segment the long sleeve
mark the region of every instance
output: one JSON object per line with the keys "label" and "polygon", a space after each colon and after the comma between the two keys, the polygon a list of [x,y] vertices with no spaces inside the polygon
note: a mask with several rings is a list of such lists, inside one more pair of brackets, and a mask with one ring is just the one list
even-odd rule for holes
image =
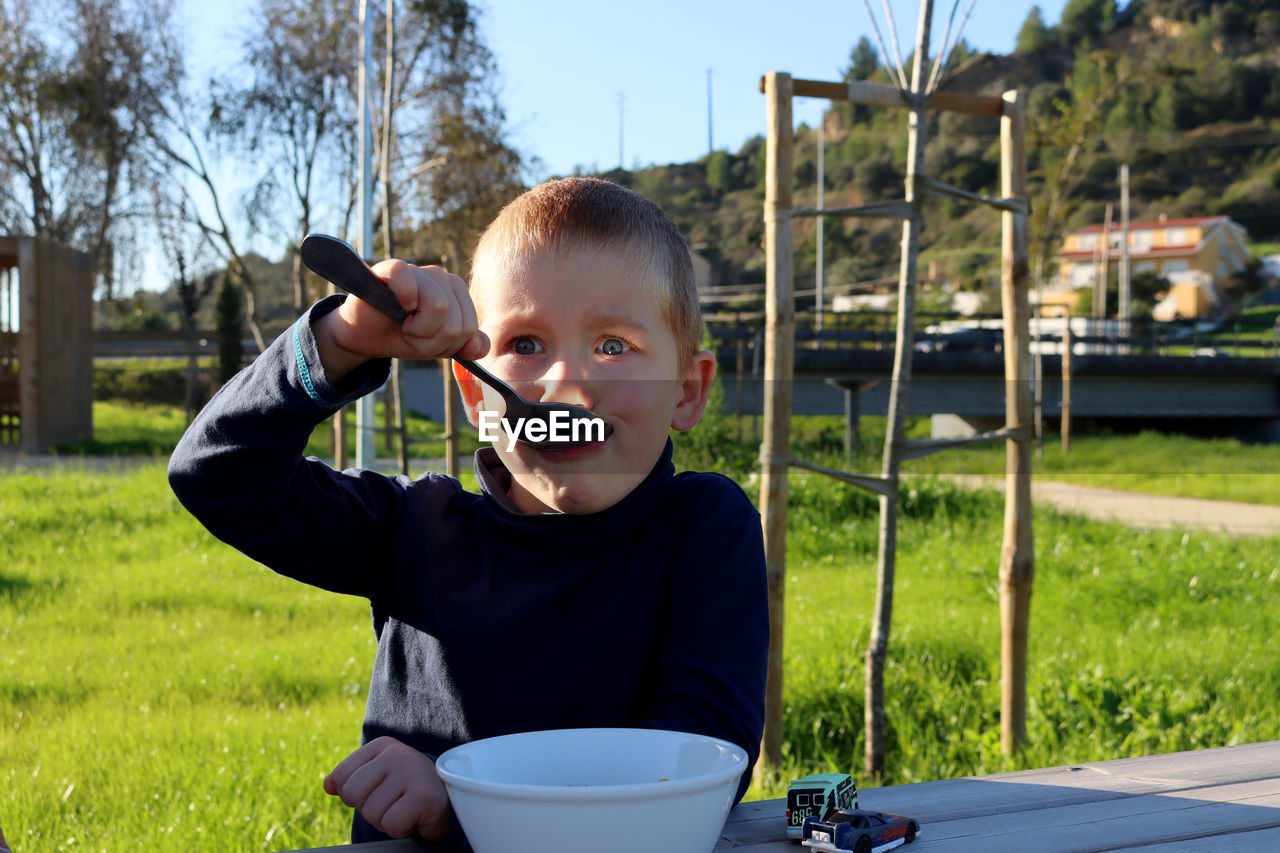
{"label": "long sleeve", "polygon": [[302,456],[312,429],[340,406],[376,389],[385,379],[389,364],[384,360],[371,361],[339,390],[326,379],[310,323],[341,303],[342,297],[330,297],[314,306],[250,365],[220,390],[189,427],[171,457],[168,472],[171,485],[182,504],[217,537],[280,573],[338,592],[374,597],[377,581],[372,567],[385,565],[393,531],[402,513],[404,482],[365,471],[338,472],[318,460]]}

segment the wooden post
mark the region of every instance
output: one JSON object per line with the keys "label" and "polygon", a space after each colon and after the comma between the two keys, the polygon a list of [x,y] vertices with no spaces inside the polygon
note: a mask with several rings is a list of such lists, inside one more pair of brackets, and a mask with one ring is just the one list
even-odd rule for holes
{"label": "wooden post", "polygon": [[332,417],[332,437],[334,449],[334,465],[339,471],[347,468],[349,464],[349,455],[346,448],[346,433],[348,425],[345,416],[348,407],[344,406],[336,411]]}
{"label": "wooden post", "polygon": [[446,475],[456,479],[459,475],[459,440],[458,429],[459,415],[457,383],[452,371],[451,359],[444,358],[439,360],[442,375],[445,422],[445,455]]}
{"label": "wooden post", "polygon": [[870,638],[866,652],[864,716],[865,734],[864,764],[867,777],[874,779],[883,775],[885,756],[884,672],[890,635],[895,577],[898,506],[897,485],[905,430],[906,408],[914,345],[915,298],[920,226],[919,200],[923,197],[924,156],[927,139],[927,102],[922,96],[929,52],[932,0],[922,0],[912,71],[911,87],[914,97],[909,117],[905,201],[914,208],[903,224],[895,353],[881,476],[895,486],[891,494],[880,496],[880,517],[877,582]]}
{"label": "wooden post", "polygon": [[740,327],[737,332],[736,353],[736,387],[735,420],[736,440],[738,444],[742,444],[743,438],[744,379],[745,361],[745,339]]}
{"label": "wooden post", "polygon": [[1069,454],[1071,438],[1071,390],[1073,337],[1070,310],[1063,311],[1066,322],[1062,340],[1061,371],[1062,369],[1061,381],[1062,391],[1060,425],[1062,451],[1064,455]]}
{"label": "wooden post", "polygon": [[400,473],[407,476],[409,472],[409,438],[407,428],[405,407],[403,397],[403,369],[402,360],[398,358],[392,360],[391,388],[394,396],[394,428],[397,438],[397,448],[398,468]]}
{"label": "wooden post", "polygon": [[859,407],[859,392],[856,384],[844,387],[844,403],[845,425],[844,442],[845,460],[846,466],[851,466],[855,450],[860,444],[860,437],[856,437],[860,412]]}
{"label": "wooden post", "polygon": [[[1002,750],[1007,756],[1016,752],[1026,740],[1026,683],[1027,649],[1034,564],[1031,493],[1031,448],[1028,438],[1007,439],[1006,505],[1003,544],[999,568],[1002,638],[1002,673],[1001,696]],[[1004,322],[1004,353],[1006,380],[1006,422],[1009,427],[1028,427],[1031,418],[1028,280],[1027,215],[1007,211],[1002,213],[1002,299]],[[1002,94],[1005,105],[1001,123],[1002,196],[1026,196],[1025,112],[1017,89]]]}
{"label": "wooden post", "polygon": [[[761,448],[761,509],[770,604],[770,635],[762,756],[769,773],[776,773],[782,758],[786,518],[788,494],[787,482],[790,453],[790,423],[794,346],[793,253],[792,241],[792,155],[793,141],[791,76],[784,72],[770,72],[765,79],[767,106],[766,192],[764,207],[766,266],[766,311],[764,385],[764,424]],[[765,772],[758,764],[757,774]]]}
{"label": "wooden post", "polygon": [[[348,456],[346,448],[346,416],[347,407],[345,406],[336,410],[331,418],[331,436],[334,458],[334,467],[339,470],[345,470],[348,466]],[[330,282],[327,289],[329,294],[338,293],[337,287]]]}

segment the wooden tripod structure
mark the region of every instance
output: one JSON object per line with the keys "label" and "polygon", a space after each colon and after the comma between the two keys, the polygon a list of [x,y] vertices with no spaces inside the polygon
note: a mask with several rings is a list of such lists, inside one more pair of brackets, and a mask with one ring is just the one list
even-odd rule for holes
{"label": "wooden tripod structure", "polygon": [[[866,82],[833,83],[794,79],[785,72],[769,72],[760,83],[767,100],[766,194],[764,208],[766,265],[765,397],[761,466],[761,507],[770,595],[771,640],[762,756],[772,770],[781,764],[787,474],[792,465],[826,474],[878,494],[880,503],[878,573],[871,636],[866,653],[865,772],[871,778],[883,774],[885,750],[883,695],[893,597],[900,461],[940,450],[990,440],[1007,441],[1006,503],[1003,542],[999,568],[1002,636],[1002,747],[1010,755],[1025,741],[1027,644],[1034,565],[1030,502],[1032,419],[1030,378],[1026,171],[1024,108],[1015,89],[999,97],[932,91],[941,78],[937,70],[925,80],[933,0],[923,0],[910,85],[900,76],[896,86]],[[895,358],[881,476],[852,474],[806,463],[791,455],[789,430],[794,344],[792,221],[798,215],[893,217],[903,221]],[[904,441],[906,402],[911,373],[919,235],[922,224],[921,200],[927,195],[945,195],[985,204],[1002,211],[1002,295],[1006,389],[1006,424],[1002,429],[970,438],[938,441]],[[793,97],[813,97],[909,109],[909,141],[904,200],[825,210],[795,208],[792,199]],[[985,197],[930,178],[923,174],[927,110],[932,108],[999,117],[1001,128],[1001,197]]]}

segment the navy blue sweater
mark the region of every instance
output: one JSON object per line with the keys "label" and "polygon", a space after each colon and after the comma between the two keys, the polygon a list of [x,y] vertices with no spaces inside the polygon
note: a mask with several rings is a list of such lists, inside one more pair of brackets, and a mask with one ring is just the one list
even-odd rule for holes
{"label": "navy blue sweater", "polygon": [[[216,395],[184,435],[169,464],[170,483],[182,503],[217,537],[282,574],[322,588],[370,599],[378,641],[361,740],[391,735],[432,756],[469,740],[521,731],[568,727],[629,726],[683,730],[724,738],[745,748],[754,764],[762,731],[768,628],[766,582],[759,515],[739,486],[719,474],[673,473],[670,442],[646,479],[617,505],[592,515],[521,514],[505,495],[510,476],[490,447],[476,455],[476,473],[484,494],[468,493],[453,479],[431,472],[415,480],[359,470],[340,472],[302,453],[312,428],[336,408],[383,383],[388,363],[372,361],[338,390],[325,378],[308,323],[341,299],[325,299]],[[352,840],[382,838],[356,814]],[[749,782],[749,767],[738,790],[739,799]]]}

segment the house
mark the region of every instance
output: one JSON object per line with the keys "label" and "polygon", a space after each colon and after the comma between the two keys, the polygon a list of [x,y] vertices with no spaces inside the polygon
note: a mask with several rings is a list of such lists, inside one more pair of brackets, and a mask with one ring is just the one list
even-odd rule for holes
{"label": "house", "polygon": [[[1164,320],[1207,316],[1214,313],[1222,303],[1223,286],[1229,277],[1245,268],[1251,256],[1246,241],[1246,229],[1226,216],[1198,217],[1170,219],[1162,215],[1158,220],[1130,222],[1128,242],[1132,275],[1150,272],[1169,280],[1170,286],[1153,313],[1156,319]],[[1104,225],[1092,225],[1067,234],[1058,258],[1061,289],[1051,297],[1047,293],[1045,302],[1069,303],[1081,288],[1093,288],[1100,272]],[[1108,236],[1108,269],[1117,270],[1121,262],[1122,226],[1112,222]]]}

